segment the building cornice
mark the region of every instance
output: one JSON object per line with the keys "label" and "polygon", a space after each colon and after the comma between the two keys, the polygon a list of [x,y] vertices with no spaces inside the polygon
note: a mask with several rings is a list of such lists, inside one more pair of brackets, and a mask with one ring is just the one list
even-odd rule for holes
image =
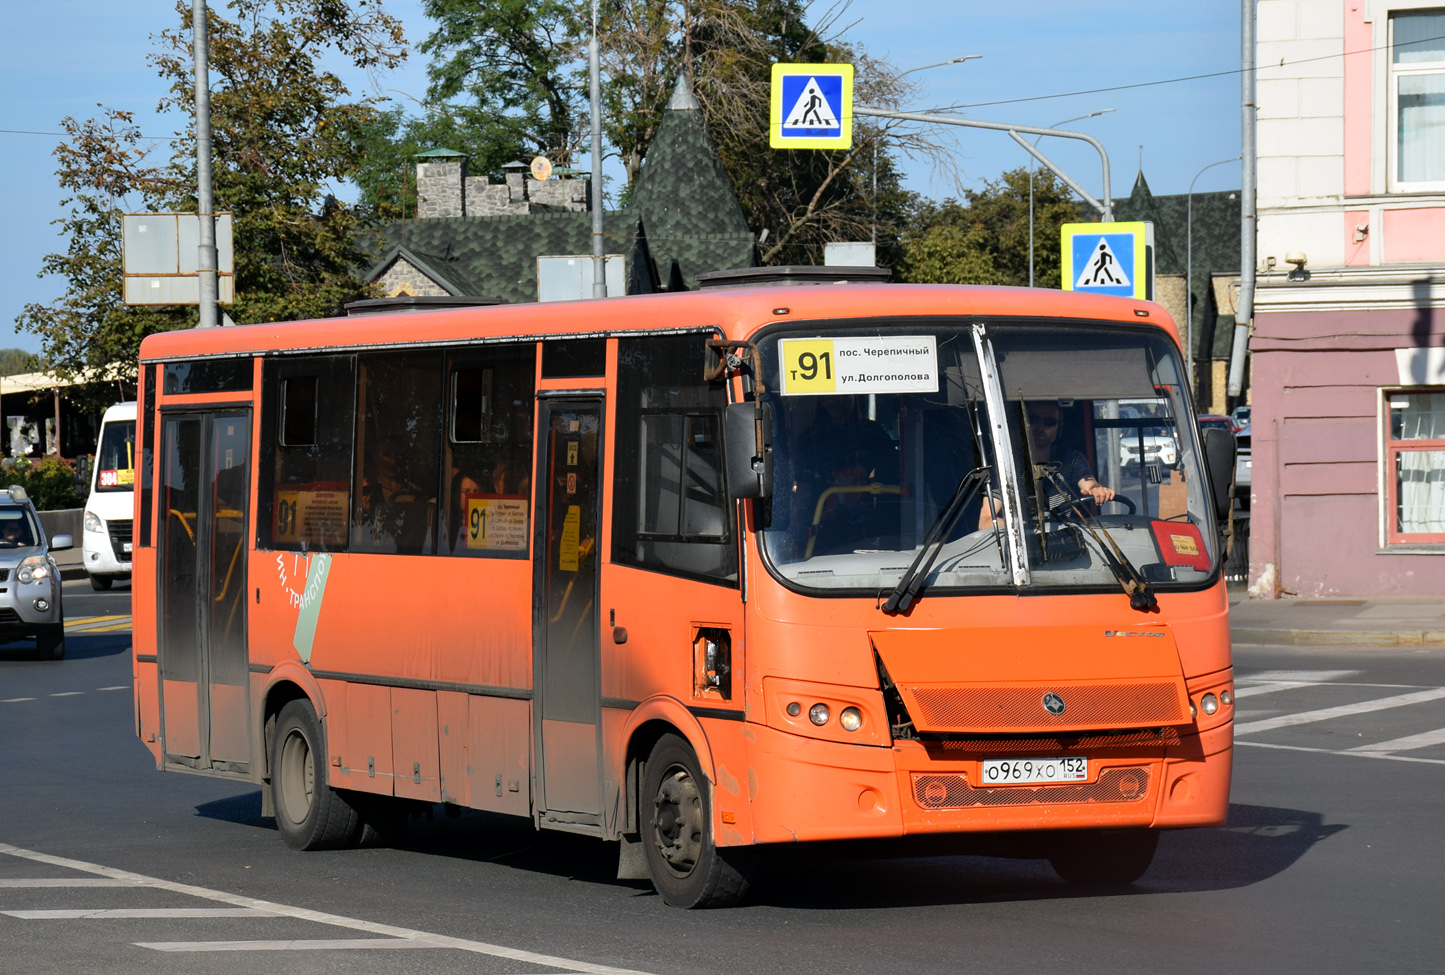
{"label": "building cornice", "polygon": [[1335,268],[1311,271],[1308,281],[1290,281],[1285,273],[1260,274],[1256,281],[1255,308],[1262,313],[1396,309],[1445,308],[1445,267],[1433,265],[1395,265],[1383,267]]}

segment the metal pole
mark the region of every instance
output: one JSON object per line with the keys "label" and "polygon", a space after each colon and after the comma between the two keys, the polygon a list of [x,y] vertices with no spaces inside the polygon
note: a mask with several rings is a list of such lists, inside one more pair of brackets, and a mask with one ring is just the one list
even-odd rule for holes
{"label": "metal pole", "polygon": [[[1034,160],[1031,158],[1029,172],[1029,286],[1034,287],[1034,207],[1035,203]],[[1055,128],[1060,125],[1094,117],[1115,111],[1110,108],[1092,112],[1085,115],[1062,120],[1049,128]],[[1034,144],[1035,148],[1042,136],[1035,137]]]}
{"label": "metal pole", "polygon": [[600,111],[600,52],[597,31],[597,0],[592,1],[592,34],[589,46],[591,137],[592,147],[591,154],[593,298],[605,298],[607,294],[605,267],[603,224],[601,122]]}
{"label": "metal pole", "polygon": [[1186,313],[1186,371],[1190,381],[1191,393],[1197,390],[1197,381],[1195,377],[1193,332],[1194,314],[1192,284],[1192,197],[1194,186],[1200,176],[1207,170],[1217,166],[1240,160],[1240,156],[1206,165],[1194,175],[1189,186],[1187,201]]}
{"label": "metal pole", "polygon": [[[1084,133],[1048,128],[982,121],[934,113],[898,112],[865,106],[855,106],[854,114],[934,124],[945,124],[1007,132],[1037,159],[1062,179],[1079,195],[1101,212],[1106,221],[1113,221],[1109,162],[1106,150],[1098,140]],[[1095,148],[1101,159],[1103,191],[1102,204],[1086,192],[1070,177],[1025,140],[1019,137],[1018,133],[1076,139],[1087,142]]]}
{"label": "metal pole", "polygon": [[1255,0],[1241,0],[1241,105],[1242,127],[1241,250],[1241,286],[1228,379],[1228,395],[1232,398],[1242,395],[1249,334],[1252,324],[1257,260],[1256,253],[1257,216],[1256,211],[1255,74]]}
{"label": "metal pole", "polygon": [[197,197],[199,226],[198,269],[199,297],[199,328],[215,327],[218,323],[218,298],[217,255],[213,206],[211,157],[212,151],[209,102],[207,6],[204,0],[193,0],[193,55],[195,70],[195,125],[197,149]]}

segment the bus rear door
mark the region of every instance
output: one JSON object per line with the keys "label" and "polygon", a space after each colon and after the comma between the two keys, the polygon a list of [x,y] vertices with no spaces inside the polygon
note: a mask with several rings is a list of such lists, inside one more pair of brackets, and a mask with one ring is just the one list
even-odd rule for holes
{"label": "bus rear door", "polygon": [[172,413],[163,415],[160,518],[159,653],[162,687],[162,726],[166,761],[197,768],[247,772],[250,760],[247,696],[248,668],[246,633],[246,538],[251,439],[249,410]]}

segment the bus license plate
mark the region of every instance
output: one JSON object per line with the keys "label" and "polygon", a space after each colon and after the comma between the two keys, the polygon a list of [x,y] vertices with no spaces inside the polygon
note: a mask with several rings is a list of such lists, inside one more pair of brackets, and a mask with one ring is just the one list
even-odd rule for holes
{"label": "bus license plate", "polygon": [[1088,777],[1088,763],[1085,757],[1062,757],[1058,758],[1046,758],[987,760],[981,761],[981,779],[984,786],[1086,781]]}

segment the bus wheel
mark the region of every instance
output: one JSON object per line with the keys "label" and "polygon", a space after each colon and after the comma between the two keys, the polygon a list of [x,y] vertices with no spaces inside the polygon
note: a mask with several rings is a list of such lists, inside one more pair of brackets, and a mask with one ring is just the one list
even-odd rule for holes
{"label": "bus wheel", "polygon": [[1061,878],[1072,884],[1095,886],[1124,886],[1134,883],[1147,871],[1154,857],[1159,837],[1159,830],[1142,829],[1114,832],[1073,834],[1061,837],[1049,858],[1051,865]]}
{"label": "bus wheel", "polygon": [[362,824],[358,811],[345,795],[327,785],[324,741],[316,714],[308,700],[294,700],[285,705],[279,715],[272,744],[271,765],[271,785],[277,826],[283,840],[290,847],[301,850],[335,849],[355,845],[360,836]]}
{"label": "bus wheel", "polygon": [[738,902],[748,890],[752,850],[719,850],[713,841],[708,786],[692,748],[680,737],[665,734],[655,745],[647,762],[644,790],[643,840],[650,876],[663,901],[671,906],[689,908],[729,906]]}

